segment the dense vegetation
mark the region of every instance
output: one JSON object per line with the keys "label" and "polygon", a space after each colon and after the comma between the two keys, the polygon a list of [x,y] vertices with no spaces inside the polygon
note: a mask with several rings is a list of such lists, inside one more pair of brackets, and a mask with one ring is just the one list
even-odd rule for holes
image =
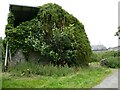
{"label": "dense vegetation", "polygon": [[[42,65],[34,63],[28,62],[27,62],[23,64],[19,64],[14,67],[9,68],[7,73],[3,73],[3,83],[2,81],[3,88],[8,88],[12,87],[17,88],[31,88],[29,87],[36,88],[71,88],[91,88],[100,83],[107,75],[111,73],[111,69],[109,68],[103,67],[102,68],[98,62],[99,61],[98,57],[94,56],[94,58],[98,58],[97,59],[97,63],[92,62],[92,63],[88,64],[91,66],[89,68],[71,67],[66,66],[66,65],[63,67],[54,66],[50,64],[48,65]],[[98,56],[102,58],[107,57],[113,57],[113,56],[117,57],[118,55],[118,53],[113,51],[110,52],[96,53],[94,53]],[[114,59],[110,59],[113,60],[114,62]]]}
{"label": "dense vegetation", "polygon": [[101,62],[99,63],[103,66],[106,66],[112,68],[120,68],[120,61],[119,63],[120,55],[120,51],[107,51],[105,52],[95,53],[92,55],[91,62]]}
{"label": "dense vegetation", "polygon": [[[22,22],[21,24],[16,27],[14,27],[14,23],[15,17],[13,12],[10,12],[8,18],[8,23],[6,26],[6,37],[3,43],[4,48],[7,41],[9,45],[9,49],[10,49],[13,57],[17,50],[18,49],[22,49],[27,61],[21,64],[19,63],[13,66],[14,67],[9,67],[7,72],[2,73],[2,77],[3,81],[2,82],[3,88],[91,88],[96,85],[100,83],[107,75],[111,73],[111,69],[110,68],[102,67],[100,65],[110,67],[118,67],[117,59],[120,55],[120,53],[114,52],[114,51],[98,53],[92,53],[88,38],[85,32],[83,24],[77,20],[74,16],[71,15],[59,6],[56,4],[49,3],[39,7],[39,11],[36,17],[29,21]],[[40,58],[41,59],[42,57],[42,60],[49,59],[50,63],[46,65],[40,64],[42,63],[30,62],[28,59],[30,51],[31,50],[38,52],[39,52]],[[88,65],[89,62],[89,69],[87,66],[86,68],[76,67],[77,66]],[[2,55],[5,55],[4,51]],[[65,67],[60,67],[63,66]],[[68,67],[71,66],[73,67]]]}
{"label": "dense vegetation", "polygon": [[6,25],[6,41],[7,41],[9,45],[9,49],[11,50],[12,55],[14,55],[16,53],[17,49],[22,49],[27,61],[29,54],[30,50],[37,51],[43,59],[43,60],[48,59],[49,59],[50,62],[55,65],[60,65],[64,66],[66,63],[68,66],[79,65],[77,66],[83,65],[87,66],[92,52],[90,46],[89,41],[85,32],[84,25],[80,22],[72,15],[71,15],[63,9],[62,8],[62,7],[56,4],[49,3],[39,7],[39,11],[36,17],[29,21],[23,22],[19,25],[16,27],[14,27],[14,23],[15,17],[13,12],[10,12],[8,18],[8,25]]}
{"label": "dense vegetation", "polygon": [[0,63],[3,62],[4,58],[5,60],[5,51],[4,44],[4,42],[5,44],[4,39],[0,38]]}
{"label": "dense vegetation", "polygon": [[25,63],[23,64],[25,65],[16,65],[18,66],[13,69],[9,71],[12,71],[8,73],[3,73],[2,78],[3,78],[2,87],[5,88],[91,88],[100,83],[107,75],[111,73],[111,70],[107,68],[100,67],[96,66],[98,67],[81,68],[72,68],[74,67],[68,68],[67,66],[61,67],[55,67],[51,65],[47,65],[43,67],[41,64],[41,66],[33,63],[27,63],[29,62]]}
{"label": "dense vegetation", "polygon": [[31,62],[26,62],[22,64],[19,64],[14,67],[9,68],[8,70],[11,75],[12,76],[16,76],[20,77],[27,76],[28,77],[40,75],[41,76],[55,76],[59,77],[60,76],[64,76],[76,73],[80,68],[77,68],[73,67],[75,68],[72,67],[70,68],[66,66],[62,67],[54,66],[51,64],[46,65],[38,64]]}

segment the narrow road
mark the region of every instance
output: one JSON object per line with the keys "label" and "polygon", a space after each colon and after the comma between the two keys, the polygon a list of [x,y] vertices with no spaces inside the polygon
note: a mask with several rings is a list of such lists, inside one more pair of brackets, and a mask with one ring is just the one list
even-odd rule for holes
{"label": "narrow road", "polygon": [[[118,70],[113,70],[113,73],[106,78],[98,85],[92,88],[118,88]],[[98,78],[99,78],[99,77],[98,76]]]}

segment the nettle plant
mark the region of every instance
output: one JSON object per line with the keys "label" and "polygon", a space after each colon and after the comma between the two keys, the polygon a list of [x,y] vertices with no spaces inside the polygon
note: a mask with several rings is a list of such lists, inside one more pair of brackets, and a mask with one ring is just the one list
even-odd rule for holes
{"label": "nettle plant", "polygon": [[49,3],[39,7],[39,11],[36,17],[29,21],[22,22],[21,24],[16,27],[14,27],[14,20],[15,20],[14,16],[11,11],[8,17],[8,24],[6,27],[6,38],[9,44],[9,47],[11,51],[12,55],[13,55],[16,53],[17,49],[21,48],[22,49],[24,54],[25,54],[26,59],[28,59],[28,55],[31,49],[32,50],[39,52],[42,57],[46,59],[49,59],[50,62],[55,65],[60,65],[64,66],[66,64],[69,66],[73,66],[88,65],[88,63],[92,53],[89,41],[85,32],[84,25],[80,22],[72,15],[67,12],[58,5],[56,4]]}

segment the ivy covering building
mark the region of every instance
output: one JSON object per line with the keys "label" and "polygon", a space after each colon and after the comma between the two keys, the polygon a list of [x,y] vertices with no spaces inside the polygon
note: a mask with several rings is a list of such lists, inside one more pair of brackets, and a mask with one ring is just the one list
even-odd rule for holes
{"label": "ivy covering building", "polygon": [[[64,66],[66,64],[69,66],[84,66],[88,65],[92,52],[91,50],[90,43],[87,36],[85,31],[84,26],[79,20],[72,15],[70,14],[66,11],[60,6],[56,4],[51,3],[45,4],[44,5],[36,8],[35,7],[31,9],[26,7],[24,10],[23,9],[24,6],[17,6],[19,7],[18,12],[14,11],[16,9],[14,5],[12,5],[8,16],[8,23],[6,26],[6,40],[8,43],[11,53],[13,57],[18,49],[22,49],[26,59],[27,60],[29,61],[28,57],[31,50],[39,53],[39,57],[40,59],[35,61],[38,62],[43,61],[47,59],[49,62],[55,65],[60,65]],[[25,11],[23,12],[19,12],[21,11]]]}

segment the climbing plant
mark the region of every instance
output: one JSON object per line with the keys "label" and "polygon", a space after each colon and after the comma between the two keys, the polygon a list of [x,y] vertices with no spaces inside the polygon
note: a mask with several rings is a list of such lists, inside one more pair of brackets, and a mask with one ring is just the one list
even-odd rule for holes
{"label": "climbing plant", "polygon": [[55,65],[60,65],[64,66],[66,64],[70,66],[75,65],[88,65],[89,60],[92,52],[91,49],[89,41],[85,32],[84,25],[80,22],[74,16],[70,14],[66,11],[60,6],[56,4],[49,3],[39,7],[39,11],[36,17],[29,21],[22,22],[21,24],[16,27],[14,27],[14,23],[15,17],[11,11],[8,17],[8,23],[6,27],[6,38],[8,42],[12,55],[13,55],[16,53],[17,49],[20,49],[21,48],[26,57],[27,60],[29,55],[30,50],[33,50],[39,52],[42,57],[49,59],[49,61]]}

